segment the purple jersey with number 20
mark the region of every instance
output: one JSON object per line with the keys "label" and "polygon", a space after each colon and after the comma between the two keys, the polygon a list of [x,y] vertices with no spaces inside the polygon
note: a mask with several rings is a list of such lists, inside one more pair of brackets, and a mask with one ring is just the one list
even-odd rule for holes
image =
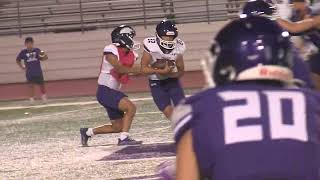
{"label": "purple jersey with number 20", "polygon": [[254,82],[232,84],[207,90],[187,99],[176,108],[172,117],[174,124],[175,141],[178,143],[184,133],[190,129],[192,132],[193,146],[199,166],[201,174],[209,179],[220,180],[303,180],[319,180],[319,131],[317,127],[317,122],[320,116],[320,95],[308,89],[288,88],[260,84]]}

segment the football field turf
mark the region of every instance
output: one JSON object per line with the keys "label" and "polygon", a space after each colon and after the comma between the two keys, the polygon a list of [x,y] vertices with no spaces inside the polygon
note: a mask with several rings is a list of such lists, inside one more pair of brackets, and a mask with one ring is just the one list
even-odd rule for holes
{"label": "football field turf", "polygon": [[[145,143],[139,146],[130,146],[120,147],[116,145],[118,134],[98,135],[93,138],[89,141],[89,147],[81,147],[80,142],[79,127],[92,127],[108,123],[110,123],[103,108],[96,102],[94,97],[83,97],[51,100],[47,105],[36,104],[32,106],[28,106],[27,102],[22,101],[6,102],[0,102],[0,179],[73,179],[159,179],[156,174],[155,169],[158,164],[165,161],[174,159],[174,148],[170,122],[159,112],[151,98],[149,93],[139,93],[128,96],[134,101],[137,106],[137,114],[133,122],[131,131],[132,137]],[[189,94],[195,91],[186,91]]]}

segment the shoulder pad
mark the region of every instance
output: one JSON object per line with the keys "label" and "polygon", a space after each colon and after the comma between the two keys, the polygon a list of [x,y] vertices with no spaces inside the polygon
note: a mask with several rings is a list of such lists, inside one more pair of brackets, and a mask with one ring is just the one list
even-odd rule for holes
{"label": "shoulder pad", "polygon": [[143,42],[144,48],[144,50],[148,52],[152,52],[153,51],[156,46],[157,48],[156,38],[154,37],[147,37],[149,38],[145,38]]}
{"label": "shoulder pad", "polygon": [[173,127],[174,129],[178,126],[182,119],[186,117],[187,116],[192,114],[192,106],[189,104],[178,104],[180,105],[176,106],[171,117],[171,120],[173,124]]}
{"label": "shoulder pad", "polygon": [[178,48],[178,52],[179,54],[183,54],[184,53],[186,49],[186,45],[185,44],[183,40],[182,42],[182,40],[178,38],[177,41],[176,39],[177,44],[176,48]]}
{"label": "shoulder pad", "polygon": [[104,51],[104,53],[109,52],[115,55],[119,54],[118,53],[118,50],[116,46],[112,44],[105,46]]}
{"label": "shoulder pad", "polygon": [[216,91],[212,89],[208,89],[200,92],[187,98],[181,102],[178,106],[176,106],[171,117],[173,132],[174,130],[174,138],[176,143],[178,143],[183,134],[188,130],[192,128],[195,124],[197,119],[201,113],[201,109],[197,108],[197,107],[202,100],[208,97],[209,93],[212,95],[212,90],[215,92]]}
{"label": "shoulder pad", "polygon": [[189,129],[190,129],[190,125],[193,118],[193,112],[192,105],[190,104],[185,103],[181,103],[177,106],[176,106],[171,117],[172,125],[172,126],[174,133],[175,141],[178,142],[184,133]]}

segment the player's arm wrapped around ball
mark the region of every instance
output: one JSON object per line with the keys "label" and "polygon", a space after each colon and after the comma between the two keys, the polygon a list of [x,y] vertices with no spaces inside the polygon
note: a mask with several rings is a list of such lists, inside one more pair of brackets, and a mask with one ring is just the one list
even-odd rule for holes
{"label": "player's arm wrapped around ball", "polygon": [[169,65],[170,61],[169,63],[166,59],[158,59],[156,62],[152,63],[151,64],[152,58],[152,57],[148,52],[144,51],[141,61],[141,73],[146,74],[144,75],[154,74],[158,74],[163,75],[167,74],[172,71],[173,68]]}
{"label": "player's arm wrapped around ball", "polygon": [[184,64],[183,57],[182,55],[178,55],[177,59],[176,60],[175,62],[174,60],[174,66],[172,72],[170,72],[168,76],[172,78],[178,78],[183,76],[184,72]]}

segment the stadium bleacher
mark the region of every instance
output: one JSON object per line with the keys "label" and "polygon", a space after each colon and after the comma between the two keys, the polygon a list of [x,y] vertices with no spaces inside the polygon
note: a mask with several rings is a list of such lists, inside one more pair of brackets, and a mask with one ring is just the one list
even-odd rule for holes
{"label": "stadium bleacher", "polygon": [[[63,1],[53,0],[26,0],[11,3],[3,6],[0,10],[2,12],[0,15],[0,35],[46,32],[59,31],[69,29],[79,29],[108,27],[112,27],[120,23],[125,23],[131,25],[141,25],[154,24],[165,16],[164,9],[169,7],[164,7],[159,0],[114,0],[110,1],[96,0],[82,0],[80,4],[78,0],[67,0]],[[175,20],[179,23],[202,22],[207,22],[219,20],[225,20],[234,16],[234,14],[229,16],[225,7],[226,0],[220,0],[216,1],[210,0],[193,1],[189,0],[174,0],[173,4]]]}
{"label": "stadium bleacher", "polygon": [[[46,80],[76,79],[83,78],[92,78],[97,77],[101,58],[101,53],[102,49],[110,40],[108,35],[113,27],[122,24],[126,24],[134,26],[137,30],[137,40],[141,42],[143,38],[154,34],[154,25],[169,14],[165,12],[160,0],[82,0],[80,5],[79,0],[25,0],[23,1],[8,1],[0,6],[0,47],[6,51],[0,51],[0,84],[24,82],[25,80],[24,74],[18,68],[15,63],[16,54],[23,48],[23,38],[30,35],[35,38],[36,45],[47,52],[49,56],[49,60],[42,65],[45,72]],[[207,50],[210,40],[208,37],[213,37],[213,33],[217,31],[229,18],[233,18],[238,14],[230,14],[226,8],[226,0],[203,0],[199,1],[187,0],[173,0],[174,18],[178,25],[181,37],[186,42],[188,50],[185,55],[186,67],[188,71],[200,70],[199,60]],[[169,5],[170,0],[166,0],[166,5]]]}

